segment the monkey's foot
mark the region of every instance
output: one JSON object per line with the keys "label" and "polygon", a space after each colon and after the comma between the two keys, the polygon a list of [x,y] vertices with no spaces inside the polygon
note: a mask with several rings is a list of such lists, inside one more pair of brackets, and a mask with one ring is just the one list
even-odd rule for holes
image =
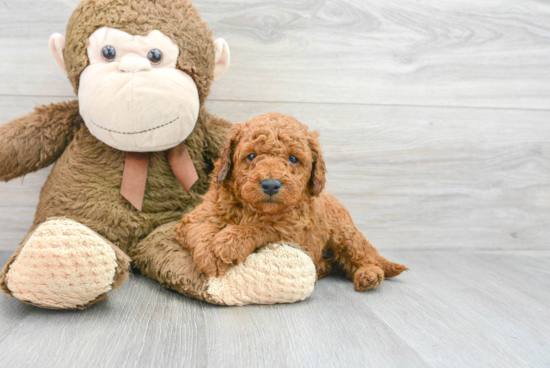
{"label": "monkey's foot", "polygon": [[313,291],[316,280],[316,270],[312,259],[300,250],[284,244],[272,244],[252,254],[242,263],[228,270],[223,277],[210,279],[208,285],[207,292],[216,303],[226,305],[292,303],[306,299]]}
{"label": "monkey's foot", "polygon": [[15,260],[11,265],[6,276],[6,285],[11,295],[24,302],[45,308],[58,309],[84,309],[107,297],[106,293],[121,285],[128,279],[130,258],[119,249],[82,224],[66,219],[52,219],[40,225],[30,237]]}

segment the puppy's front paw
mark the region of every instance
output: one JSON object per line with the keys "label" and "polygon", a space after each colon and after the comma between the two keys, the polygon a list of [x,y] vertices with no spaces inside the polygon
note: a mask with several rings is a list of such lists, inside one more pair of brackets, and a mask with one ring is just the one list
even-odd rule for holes
{"label": "puppy's front paw", "polygon": [[207,275],[211,277],[220,277],[224,275],[230,267],[231,265],[224,262],[211,251],[206,250],[204,251],[195,251],[193,255],[195,264],[198,270]]}
{"label": "puppy's front paw", "polygon": [[227,231],[222,231],[216,235],[213,241],[213,251],[215,255],[225,263],[232,265],[236,265],[244,261],[250,254],[246,249],[247,247],[242,244],[248,240],[244,237],[240,237],[235,233]]}
{"label": "puppy's front paw", "polygon": [[353,280],[355,287],[356,291],[364,291],[376,288],[380,285],[384,278],[384,271],[380,268],[374,265],[368,265],[359,268],[353,275]]}

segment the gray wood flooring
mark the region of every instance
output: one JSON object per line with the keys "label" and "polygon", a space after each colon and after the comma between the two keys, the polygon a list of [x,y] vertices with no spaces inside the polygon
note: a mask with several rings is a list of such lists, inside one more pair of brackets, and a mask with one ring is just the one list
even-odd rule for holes
{"label": "gray wood flooring", "polygon": [[[388,258],[409,265],[411,271],[393,280],[385,281],[377,291],[356,293],[350,281],[334,277],[320,280],[312,296],[304,302],[288,305],[233,307],[219,307],[196,301],[166,290],[153,281],[142,276],[134,276],[119,290],[112,293],[111,299],[83,312],[63,312],[38,309],[5,297],[0,298],[0,366],[7,367],[267,367],[548,367],[550,363],[550,282],[548,267],[550,251],[393,251],[384,253]],[[3,263],[8,255],[0,252],[0,259]]]}
{"label": "gray wood flooring", "polygon": [[[167,291],[151,280],[136,275],[107,301],[85,312],[59,312],[37,309],[0,294],[0,367],[161,367],[165,366],[232,367],[550,367],[550,114],[550,1],[538,0],[435,1],[421,0],[198,0],[194,1],[216,36],[226,38],[232,50],[232,64],[224,79],[214,85],[206,107],[235,123],[272,110],[291,114],[320,132],[329,171],[328,187],[347,206],[358,226],[387,258],[407,264],[412,270],[373,292],[355,293],[349,281],[336,278],[320,280],[312,297],[301,304],[228,308],[211,306]],[[0,0],[0,125],[31,111],[35,105],[74,99],[72,88],[51,58],[46,44],[51,33],[64,33],[66,23],[79,0]],[[17,246],[31,224],[41,188],[50,168],[0,185],[0,266]]]}

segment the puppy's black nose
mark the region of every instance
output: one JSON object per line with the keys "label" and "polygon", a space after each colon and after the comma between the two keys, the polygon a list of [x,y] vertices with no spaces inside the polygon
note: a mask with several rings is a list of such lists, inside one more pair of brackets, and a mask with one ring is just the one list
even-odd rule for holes
{"label": "puppy's black nose", "polygon": [[271,196],[278,193],[282,186],[282,183],[278,180],[268,179],[270,180],[263,180],[260,185],[264,193]]}

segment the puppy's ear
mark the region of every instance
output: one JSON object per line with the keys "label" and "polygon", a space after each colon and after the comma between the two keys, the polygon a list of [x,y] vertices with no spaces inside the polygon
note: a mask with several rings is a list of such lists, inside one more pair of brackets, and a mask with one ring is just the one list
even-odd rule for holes
{"label": "puppy's ear", "polygon": [[231,171],[232,159],[236,146],[241,135],[242,130],[242,126],[239,122],[238,124],[234,124],[229,133],[228,137],[229,141],[228,143],[222,152],[218,161],[215,168],[214,175],[218,184],[222,183],[227,177]]}
{"label": "puppy's ear", "polygon": [[308,133],[308,142],[313,155],[313,159],[311,176],[308,185],[310,192],[313,196],[318,196],[325,187],[326,179],[326,169],[325,162],[322,155],[320,144],[318,140],[319,133],[315,131]]}

